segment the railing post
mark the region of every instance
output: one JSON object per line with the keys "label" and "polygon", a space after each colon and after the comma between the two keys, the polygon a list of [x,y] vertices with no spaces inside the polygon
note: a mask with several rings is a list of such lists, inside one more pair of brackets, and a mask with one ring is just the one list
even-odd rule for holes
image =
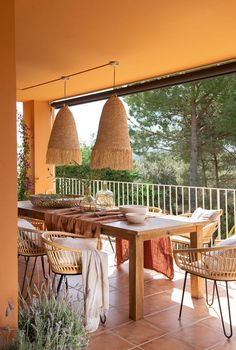
{"label": "railing post", "polygon": [[169,209],[171,216],[173,214],[172,207],[172,188],[170,184],[169,187]]}
{"label": "railing post", "polygon": [[[221,190],[217,189],[217,209],[220,209],[220,191]],[[221,240],[221,222],[219,219],[218,230],[218,239]]]}
{"label": "railing post", "polygon": [[150,205],[149,200],[149,184],[147,184],[146,187],[146,200],[147,200],[146,204],[149,208]]}

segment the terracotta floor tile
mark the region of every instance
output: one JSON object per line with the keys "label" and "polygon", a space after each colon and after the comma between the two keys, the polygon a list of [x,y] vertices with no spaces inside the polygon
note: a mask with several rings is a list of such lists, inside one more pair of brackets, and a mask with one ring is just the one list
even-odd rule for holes
{"label": "terracotta floor tile", "polygon": [[[222,324],[221,321],[220,316],[216,317],[210,317],[205,319],[201,321],[201,325],[202,323],[203,325],[213,329],[217,329],[219,332],[223,332]],[[225,323],[226,331],[227,333],[229,329],[229,323],[227,319],[225,319]],[[236,335],[236,327],[234,322],[232,322],[233,328],[233,333],[235,333]],[[236,350],[236,347],[235,348]]]}
{"label": "terracotta floor tile", "polygon": [[163,310],[169,308],[175,307],[179,304],[174,301],[171,300],[171,296],[169,293],[165,292],[161,292],[154,295],[149,296],[144,298],[144,314],[147,315],[154,312]]}
{"label": "terracotta floor tile", "polygon": [[162,275],[158,275],[163,277],[161,278],[156,279],[155,277],[149,281],[146,282],[146,285],[154,289],[158,292],[165,291],[169,289],[174,288],[174,282],[169,280]]}
{"label": "terracotta floor tile", "polygon": [[166,336],[156,339],[141,346],[142,349],[147,350],[173,350],[194,350],[199,349],[199,348],[190,345],[179,339],[166,335]]}
{"label": "terracotta floor tile", "polygon": [[144,297],[145,297],[156,294],[157,292],[158,294],[157,290],[151,287],[147,284],[145,282],[144,287]]}
{"label": "terracotta floor tile", "polygon": [[87,348],[85,349],[90,350],[126,350],[131,349],[135,346],[132,344],[121,338],[115,334],[111,332],[104,332],[97,335],[93,336],[90,337],[89,344]]}
{"label": "terracotta floor tile", "polygon": [[127,288],[129,279],[127,275],[124,274],[118,277],[109,279],[109,285],[118,289]]}
{"label": "terracotta floor tile", "polygon": [[178,312],[174,312],[173,309],[167,309],[169,310],[162,311],[150,316],[145,317],[145,320],[158,327],[166,332],[172,332],[179,329],[184,326],[187,326],[191,324],[191,320],[187,317],[183,318],[180,322],[178,319]]}
{"label": "terracotta floor tile", "polygon": [[181,340],[183,340],[187,343],[193,346],[198,346],[202,349],[205,349],[218,343],[224,340],[224,335],[216,330],[208,328],[201,324],[198,323],[191,326],[182,328],[177,332],[171,335]]}
{"label": "terracotta floor tile", "polygon": [[129,302],[129,293],[127,289],[123,290],[125,291],[117,290],[118,289],[111,291],[110,292],[109,297],[109,301],[110,305],[117,307],[121,306],[119,305],[128,304]]}
{"label": "terracotta floor tile", "polygon": [[228,341],[225,337],[225,340],[210,348],[208,349],[211,350],[235,350],[236,348],[236,341],[232,338],[229,340]]}
{"label": "terracotta floor tile", "polygon": [[127,325],[121,326],[114,330],[114,332],[123,338],[134,344],[138,345],[147,341],[163,335],[166,332],[156,327],[153,326],[145,320],[141,320],[139,321],[130,323]]}
{"label": "terracotta floor tile", "polygon": [[121,310],[123,309],[112,307],[114,308],[109,309],[109,311],[105,327],[110,329],[121,325],[128,322],[132,322],[131,321],[129,318],[129,314],[128,310]]}

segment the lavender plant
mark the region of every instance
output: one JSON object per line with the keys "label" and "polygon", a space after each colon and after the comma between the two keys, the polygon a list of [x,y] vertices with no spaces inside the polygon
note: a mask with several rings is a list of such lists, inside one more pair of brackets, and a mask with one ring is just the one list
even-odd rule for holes
{"label": "lavender plant", "polygon": [[86,346],[88,341],[82,318],[79,311],[75,310],[75,306],[72,307],[72,302],[64,292],[60,297],[56,298],[55,294],[44,287],[39,291],[35,288],[36,294],[30,296],[29,302],[21,298],[19,310],[19,329],[16,340],[7,346],[4,350],[72,350],[79,350]]}

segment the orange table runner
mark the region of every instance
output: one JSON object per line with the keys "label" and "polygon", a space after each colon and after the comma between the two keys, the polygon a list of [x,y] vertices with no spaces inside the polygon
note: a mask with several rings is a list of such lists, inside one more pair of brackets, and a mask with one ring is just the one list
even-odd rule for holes
{"label": "orange table runner", "polygon": [[106,223],[125,220],[123,214],[117,209],[106,211],[87,212],[83,212],[78,208],[69,208],[65,209],[60,209],[52,211],[45,213],[45,220],[46,226],[48,230],[55,230],[68,232],[80,234],[89,237],[99,237],[101,232],[101,224]]}
{"label": "orange table runner", "polygon": [[[101,224],[125,220],[123,214],[117,209],[106,211],[101,211],[85,213],[78,208],[68,208],[66,209],[59,209],[45,213],[45,222],[48,230],[58,231],[62,231],[81,234],[90,237],[99,237],[101,232]],[[144,267],[164,274],[170,279],[174,278],[173,258],[170,237],[162,237],[144,242]],[[120,239],[116,238],[116,249],[117,265],[119,265],[128,259],[129,255],[128,246],[129,245],[127,240]]]}

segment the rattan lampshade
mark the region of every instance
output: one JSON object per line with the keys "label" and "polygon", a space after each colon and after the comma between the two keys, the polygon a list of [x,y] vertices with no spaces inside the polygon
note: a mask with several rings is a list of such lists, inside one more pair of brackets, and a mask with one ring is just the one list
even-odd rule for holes
{"label": "rattan lampshade", "polygon": [[117,96],[111,96],[105,104],[102,111],[96,142],[92,150],[91,161],[91,168],[95,169],[108,168],[116,170],[131,170],[133,166],[132,157],[132,150],[130,144],[126,112],[122,102]]}
{"label": "rattan lampshade", "polygon": [[72,113],[67,106],[63,106],[58,112],[52,129],[48,145],[48,148],[46,158],[46,163],[59,165],[68,164],[76,162],[76,163],[80,164],[82,163],[82,159],[75,121]]}

